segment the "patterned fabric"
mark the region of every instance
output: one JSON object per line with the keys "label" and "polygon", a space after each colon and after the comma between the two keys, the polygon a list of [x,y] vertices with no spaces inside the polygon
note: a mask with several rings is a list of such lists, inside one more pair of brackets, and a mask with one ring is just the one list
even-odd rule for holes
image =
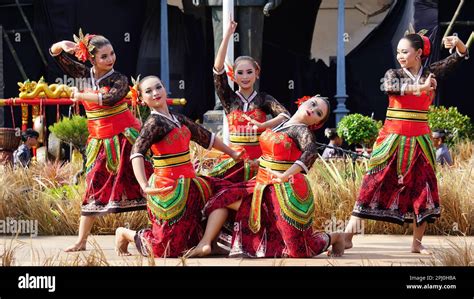
{"label": "patterned fabric", "polygon": [[190,180],[187,197],[182,199],[186,200],[185,207],[178,219],[174,218],[166,219],[156,217],[157,214],[153,211],[154,207],[148,205],[148,212],[151,223],[151,227],[138,231],[135,237],[135,243],[138,250],[142,255],[146,256],[150,255],[149,249],[152,249],[154,257],[177,257],[182,255],[188,250],[197,245],[203,235],[205,225],[202,221],[202,216],[201,212],[205,203],[205,198],[203,198],[203,192],[220,192],[225,188],[229,187],[230,183],[224,180],[208,177],[202,177]]}
{"label": "patterned fabric", "polygon": [[[148,196],[147,204],[150,211],[156,219],[168,221],[170,226],[179,221],[185,210],[188,197],[190,183],[191,179],[187,178],[180,178],[175,183],[175,185],[171,191],[167,191],[161,194],[153,195]],[[155,175],[151,175],[149,182],[149,186],[156,186],[155,180],[158,179]]]}
{"label": "patterned fabric", "polygon": [[282,216],[280,203],[274,186],[268,186],[265,190],[263,196],[261,223],[262,228],[255,234],[249,227],[249,219],[252,194],[248,194],[243,200],[236,217],[234,228],[230,257],[248,257],[271,258],[287,257],[294,258],[306,258],[316,256],[327,250],[330,244],[330,237],[327,233],[314,231],[310,226],[304,230],[299,230],[292,225]]}
{"label": "patterned fabric", "polygon": [[359,217],[386,221],[401,224],[415,220],[418,226],[424,221],[433,222],[435,218],[440,216],[439,197],[435,169],[435,153],[430,136],[430,130],[426,121],[412,118],[421,118],[419,111],[427,111],[434,95],[423,93],[419,95],[401,95],[403,84],[423,83],[431,71],[438,80],[454,69],[457,64],[464,59],[456,53],[454,54],[421,70],[419,76],[415,77],[403,69],[393,70],[388,70],[385,75],[383,87],[389,95],[389,109],[400,111],[417,110],[417,115],[404,115],[408,120],[396,120],[386,119],[384,125],[379,134],[369,165],[369,170],[363,180],[359,196],[355,204],[352,214]]}
{"label": "patterned fabric", "polygon": [[405,222],[413,222],[414,218],[419,226],[423,221],[433,222],[435,218],[440,217],[440,206],[436,176],[430,161],[429,162],[420,144],[416,141],[411,165],[401,181],[398,172],[398,151],[392,155],[386,167],[379,171],[364,176],[358,199],[353,210],[352,215],[363,218],[379,220],[395,223],[402,225]]}
{"label": "patterned fabric", "polygon": [[[142,196],[140,187],[134,175],[129,158],[131,149],[139,128],[139,123],[128,110],[122,113],[96,120],[88,120],[88,127],[90,135],[86,151],[87,158],[86,163],[86,191],[84,197],[81,215],[101,215],[107,213],[114,213],[130,211],[146,208],[146,199]],[[102,101],[101,105],[84,101],[85,110],[108,109],[113,106],[120,105],[129,90],[128,78],[113,70],[96,80],[93,76],[93,71],[87,66],[72,59],[67,53],[62,53],[53,57],[65,73],[72,77],[83,79],[83,86],[79,86],[81,90],[91,89],[99,94]],[[152,169],[150,163],[145,163],[147,175],[151,174]]]}
{"label": "patterned fabric", "polygon": [[177,114],[173,114],[169,117],[154,111],[147,120],[133,148],[134,154],[145,155],[151,149],[155,163],[154,172],[149,180],[149,185],[159,188],[171,186],[173,188],[153,196],[148,196],[148,212],[151,223],[151,228],[140,230],[135,237],[136,245],[140,253],[148,256],[151,248],[155,257],[176,257],[181,255],[187,250],[197,245],[202,236],[203,231],[202,216],[201,212],[207,200],[214,192],[218,192],[223,188],[229,186],[230,182],[214,178],[202,177],[197,176],[189,158],[189,144],[191,139],[204,147],[209,148],[213,142],[213,137],[212,133],[193,122],[184,116]]}
{"label": "patterned fabric", "polygon": [[[164,139],[168,143],[172,145],[174,141],[166,138],[171,131],[176,128],[176,124],[166,118],[156,114],[151,114],[145,122],[141,131],[140,132],[140,136],[137,140],[133,148],[132,153],[133,154],[139,153],[145,156],[154,143]],[[183,115],[172,113],[176,118],[180,124],[186,126],[191,134],[191,140],[197,143],[203,147],[208,148],[211,142],[212,137],[212,133],[202,127]]]}
{"label": "patterned fabric", "polygon": [[[437,80],[441,80],[447,75],[453,71],[459,63],[465,59],[465,57],[461,57],[456,51],[451,55],[444,59],[431,64],[429,67],[423,69],[419,81],[421,83],[423,83],[431,72],[435,75]],[[386,73],[383,82],[384,82],[383,87],[384,90],[387,94],[400,95],[401,93],[402,84],[405,82],[412,84],[414,83],[406,72],[402,69],[389,69]]]}
{"label": "patterned fabric", "polygon": [[314,216],[314,197],[308,182],[303,174],[296,174],[290,182],[275,185],[269,183],[264,167],[279,164],[274,161],[287,161],[286,170],[295,161],[299,160],[310,169],[318,152],[313,142],[315,136],[304,126],[291,126],[275,128],[278,132],[270,130],[265,131],[259,139],[263,154],[261,158],[268,161],[260,164],[259,171],[256,178],[249,181],[233,184],[212,196],[204,208],[204,214],[208,215],[217,209],[226,207],[237,201],[243,200],[235,218],[233,236],[230,256],[269,257],[313,257],[326,250],[330,243],[330,236],[325,233],[314,232],[311,226]]}
{"label": "patterned fabric", "polygon": [[235,110],[248,111],[258,109],[262,111],[266,114],[269,114],[275,117],[282,113],[288,115],[288,119],[290,115],[283,105],[282,105],[274,98],[266,93],[260,92],[256,94],[252,101],[248,105],[248,109],[244,109],[245,104],[236,92],[234,92],[228,83],[227,75],[223,72],[222,74],[218,74],[214,73],[214,83],[217,94],[226,113],[228,114]]}
{"label": "patterned fabric", "polygon": [[435,170],[434,157],[434,148],[431,142],[429,135],[424,135],[411,137],[395,134],[391,134],[380,143],[375,143],[372,155],[369,161],[368,170],[368,174],[372,174],[381,171],[386,167],[396,151],[397,151],[397,175],[400,177],[404,177],[412,165],[413,159],[414,161],[415,147],[418,145],[421,149],[423,153],[427,158],[430,166]]}
{"label": "patterned fabric", "polygon": [[[245,158],[250,159],[256,159],[260,157],[261,151],[256,141],[262,130],[253,131],[247,120],[242,117],[242,114],[246,114],[251,118],[261,122],[266,122],[266,114],[270,115],[274,118],[281,114],[286,115],[289,119],[290,115],[284,106],[271,96],[265,93],[260,93],[254,92],[247,100],[239,93],[232,90],[228,83],[227,76],[224,71],[222,74],[214,73],[214,83],[217,94],[227,115],[231,142],[231,147],[235,150],[246,150]],[[223,155],[218,164],[210,171],[209,175],[236,182],[244,180],[248,180],[255,176],[256,172],[251,166],[250,162],[240,162],[236,164],[229,156]]]}
{"label": "patterned fabric", "polygon": [[[129,91],[129,85],[127,77],[115,71],[113,73],[99,81],[98,84],[99,88],[109,87],[106,92],[102,92],[102,104],[105,106],[113,106],[125,98],[125,97]],[[53,57],[64,72],[70,76],[76,78],[90,78],[91,72],[91,68],[87,67],[86,65],[76,61],[70,57],[67,53],[61,51],[61,54]],[[85,79],[83,89],[96,89],[98,87],[90,86]]]}
{"label": "patterned fabric", "polygon": [[[141,193],[141,189],[134,175],[131,163],[129,160],[130,153],[132,146],[124,135],[121,134],[117,136],[118,147],[116,172],[109,171],[108,166],[110,154],[106,150],[106,146],[101,146],[102,141],[94,142],[88,144],[87,152],[88,158],[86,164],[86,191],[84,197],[81,214],[84,215],[101,215],[107,213],[115,213],[146,209],[146,200]],[[145,165],[147,175],[150,175],[152,171],[151,165],[147,162]],[[95,156],[95,159],[89,159],[91,155]],[[90,152],[97,152],[93,154]]]}

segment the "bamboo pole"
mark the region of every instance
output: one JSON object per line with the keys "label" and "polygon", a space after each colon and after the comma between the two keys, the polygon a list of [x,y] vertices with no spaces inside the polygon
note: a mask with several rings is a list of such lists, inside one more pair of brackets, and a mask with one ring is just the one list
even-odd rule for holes
{"label": "bamboo pole", "polygon": [[464,0],[460,0],[460,2],[453,16],[453,17],[450,22],[448,27],[445,32],[441,41],[441,44],[443,44],[443,42],[444,38],[448,36],[450,34],[456,20],[460,13],[461,9],[464,4]]}

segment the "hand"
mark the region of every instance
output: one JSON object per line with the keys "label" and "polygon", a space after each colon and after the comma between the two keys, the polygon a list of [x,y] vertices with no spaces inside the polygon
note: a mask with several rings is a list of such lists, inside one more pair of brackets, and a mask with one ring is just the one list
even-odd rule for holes
{"label": "hand", "polygon": [[159,194],[170,190],[174,187],[172,186],[171,186],[160,188],[156,188],[148,186],[144,187],[146,188],[143,188],[144,193],[151,196],[159,195]]}
{"label": "hand", "polygon": [[230,155],[233,160],[238,162],[239,161],[243,160],[243,156],[245,153],[245,149],[243,150],[237,151],[233,150],[232,154]]}
{"label": "hand", "polygon": [[77,87],[70,87],[71,93],[70,99],[71,97],[71,99],[74,103],[81,100],[80,97],[80,93]]}
{"label": "hand", "polygon": [[450,49],[458,48],[456,49],[458,49],[460,53],[464,54],[466,51],[467,50],[466,47],[462,41],[460,40],[458,36],[450,36],[443,38],[443,43],[445,48]]}
{"label": "hand", "polygon": [[226,34],[229,36],[233,35],[237,26],[238,23],[233,20],[232,15],[230,15],[229,19],[229,23]]}
{"label": "hand", "polygon": [[259,160],[257,159],[253,160],[249,160],[248,162],[250,166],[250,169],[254,172],[258,170],[259,166]]}
{"label": "hand", "polygon": [[277,184],[287,182],[289,178],[283,173],[278,172],[268,169],[266,170],[270,173],[271,181],[272,184]]}
{"label": "hand", "polygon": [[437,86],[437,82],[433,73],[430,73],[428,77],[425,82],[421,85],[421,90],[424,91],[431,91],[435,90]]}
{"label": "hand", "polygon": [[77,44],[71,41],[68,41],[67,40],[60,42],[60,46],[63,50],[64,51],[70,54],[74,54],[75,53],[77,48]]}
{"label": "hand", "polygon": [[247,115],[246,114],[242,114],[242,117],[245,119],[250,123],[254,125],[254,129],[262,128],[266,128],[264,123],[259,122],[253,119]]}

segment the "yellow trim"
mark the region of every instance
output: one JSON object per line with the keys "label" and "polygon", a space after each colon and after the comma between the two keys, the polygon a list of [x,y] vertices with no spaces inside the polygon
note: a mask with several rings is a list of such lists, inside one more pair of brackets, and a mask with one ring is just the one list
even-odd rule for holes
{"label": "yellow trim", "polygon": [[190,155],[189,151],[175,155],[153,156],[153,164],[155,168],[163,167],[176,166],[184,164],[190,162]]}
{"label": "yellow trim", "polygon": [[428,119],[428,112],[426,111],[408,110],[398,109],[388,108],[386,116],[389,118],[410,120],[427,121]]}
{"label": "yellow trim", "polygon": [[260,134],[252,135],[244,135],[230,134],[229,138],[230,142],[235,143],[258,143]]}
{"label": "yellow trim", "polygon": [[259,160],[259,165],[262,167],[267,168],[273,170],[281,171],[285,171],[291,167],[294,163],[293,161],[273,161],[265,160],[265,159],[261,157]]}
{"label": "yellow trim", "polygon": [[100,118],[115,115],[123,112],[127,110],[129,108],[128,107],[127,103],[122,103],[121,105],[107,109],[102,109],[90,111],[86,111],[87,118],[89,119]]}

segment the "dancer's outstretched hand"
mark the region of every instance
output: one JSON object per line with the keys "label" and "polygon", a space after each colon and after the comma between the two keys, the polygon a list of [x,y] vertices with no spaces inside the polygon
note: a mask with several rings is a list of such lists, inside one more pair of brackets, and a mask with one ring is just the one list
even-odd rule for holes
{"label": "dancer's outstretched hand", "polygon": [[457,48],[461,53],[465,53],[467,49],[465,45],[462,41],[458,36],[448,36],[444,38],[443,39],[444,48],[451,49]]}
{"label": "dancer's outstretched hand", "polygon": [[232,15],[230,15],[229,20],[229,22],[227,30],[227,34],[232,36],[235,31],[238,24],[238,23],[234,21]]}

